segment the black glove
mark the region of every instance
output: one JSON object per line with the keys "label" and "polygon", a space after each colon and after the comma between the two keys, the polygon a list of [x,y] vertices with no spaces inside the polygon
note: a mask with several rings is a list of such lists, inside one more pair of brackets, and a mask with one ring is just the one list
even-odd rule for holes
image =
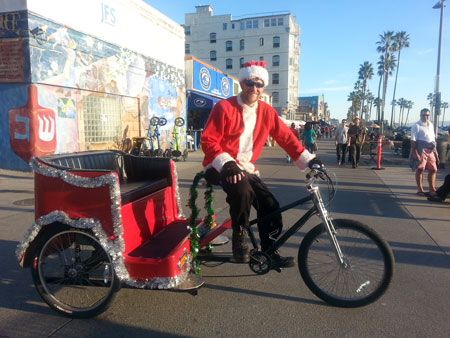
{"label": "black glove", "polygon": [[324,167],[324,163],[317,157],[313,158],[313,159],[309,161],[308,166],[310,169],[314,169],[312,168],[314,164],[318,164],[320,167],[320,168]]}
{"label": "black glove", "polygon": [[220,173],[222,183],[226,182],[232,183],[231,180],[235,177],[234,183],[241,180],[241,176],[240,175],[244,176],[243,170],[239,168],[235,161],[229,161],[224,164]]}

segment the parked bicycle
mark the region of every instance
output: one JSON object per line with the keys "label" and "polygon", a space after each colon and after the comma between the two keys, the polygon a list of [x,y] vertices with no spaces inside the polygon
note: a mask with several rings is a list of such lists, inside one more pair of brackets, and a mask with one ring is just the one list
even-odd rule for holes
{"label": "parked bicycle", "polygon": [[179,117],[175,119],[174,123],[174,127],[172,133],[172,141],[169,145],[169,147],[164,153],[164,157],[169,157],[174,159],[177,160],[180,158],[185,162],[188,156],[188,151],[186,147],[183,152],[181,152],[179,144],[179,140],[178,135],[179,135],[178,128],[183,126],[185,124],[185,120],[181,117]]}
{"label": "parked bicycle", "polygon": [[142,141],[139,153],[139,155],[143,156],[158,157],[163,157],[163,149],[161,148],[159,127],[163,126],[167,124],[167,119],[163,117],[160,118],[155,116],[150,119],[149,126],[146,138]]}

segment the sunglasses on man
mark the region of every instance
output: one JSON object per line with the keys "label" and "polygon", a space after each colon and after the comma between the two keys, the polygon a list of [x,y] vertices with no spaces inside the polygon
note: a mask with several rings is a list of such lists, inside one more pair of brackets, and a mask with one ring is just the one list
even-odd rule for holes
{"label": "sunglasses on man", "polygon": [[250,80],[245,80],[244,82],[245,86],[250,87],[256,86],[256,88],[262,88],[264,87],[264,83],[260,82],[258,82]]}

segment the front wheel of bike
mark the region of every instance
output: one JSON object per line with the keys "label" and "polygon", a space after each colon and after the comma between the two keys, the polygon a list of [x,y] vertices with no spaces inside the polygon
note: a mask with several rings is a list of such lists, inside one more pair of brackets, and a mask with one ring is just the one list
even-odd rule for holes
{"label": "front wheel of bike", "polygon": [[336,231],[336,238],[343,255],[343,263],[339,261],[330,237],[322,224],[315,226],[304,238],[298,251],[298,264],[301,275],[308,288],[317,296],[331,305],[342,307],[360,307],[373,302],[383,295],[388,288],[392,278],[394,269],[394,259],[392,251],[386,241],[376,232],[366,225],[352,220],[339,219],[332,221]]}

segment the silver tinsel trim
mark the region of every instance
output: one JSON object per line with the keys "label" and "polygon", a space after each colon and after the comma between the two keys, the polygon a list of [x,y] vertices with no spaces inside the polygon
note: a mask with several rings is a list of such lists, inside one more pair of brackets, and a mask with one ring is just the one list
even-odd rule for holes
{"label": "silver tinsel trim", "polygon": [[181,201],[181,196],[180,196],[178,180],[178,175],[175,163],[172,160],[174,171],[175,189],[175,195],[177,203],[178,217],[181,218],[185,218],[185,216],[183,212]]}
{"label": "silver tinsel trim", "polygon": [[[125,244],[123,238],[123,230],[120,206],[121,201],[119,181],[117,176],[111,173],[94,178],[81,177],[73,174],[67,171],[54,168],[44,165],[33,158],[29,163],[34,172],[49,177],[59,178],[72,185],[85,188],[94,188],[109,185],[113,226],[114,239],[110,239],[104,231],[100,221],[91,218],[87,219],[72,219],[63,211],[54,211],[39,218],[27,232],[23,242],[19,244],[16,250],[16,257],[21,260],[26,250],[39,233],[43,226],[56,222],[59,222],[76,228],[92,230],[105,251],[110,255],[112,260],[114,269],[118,278],[130,286],[138,288],[159,289],[168,289],[176,287],[184,281],[189,273],[192,259],[189,254],[184,271],[179,275],[174,277],[161,277],[144,280],[135,280],[131,278],[125,266],[122,253],[125,249]],[[178,187],[178,175],[174,165],[174,172],[178,213],[178,217],[184,217],[181,205],[181,200]]]}

